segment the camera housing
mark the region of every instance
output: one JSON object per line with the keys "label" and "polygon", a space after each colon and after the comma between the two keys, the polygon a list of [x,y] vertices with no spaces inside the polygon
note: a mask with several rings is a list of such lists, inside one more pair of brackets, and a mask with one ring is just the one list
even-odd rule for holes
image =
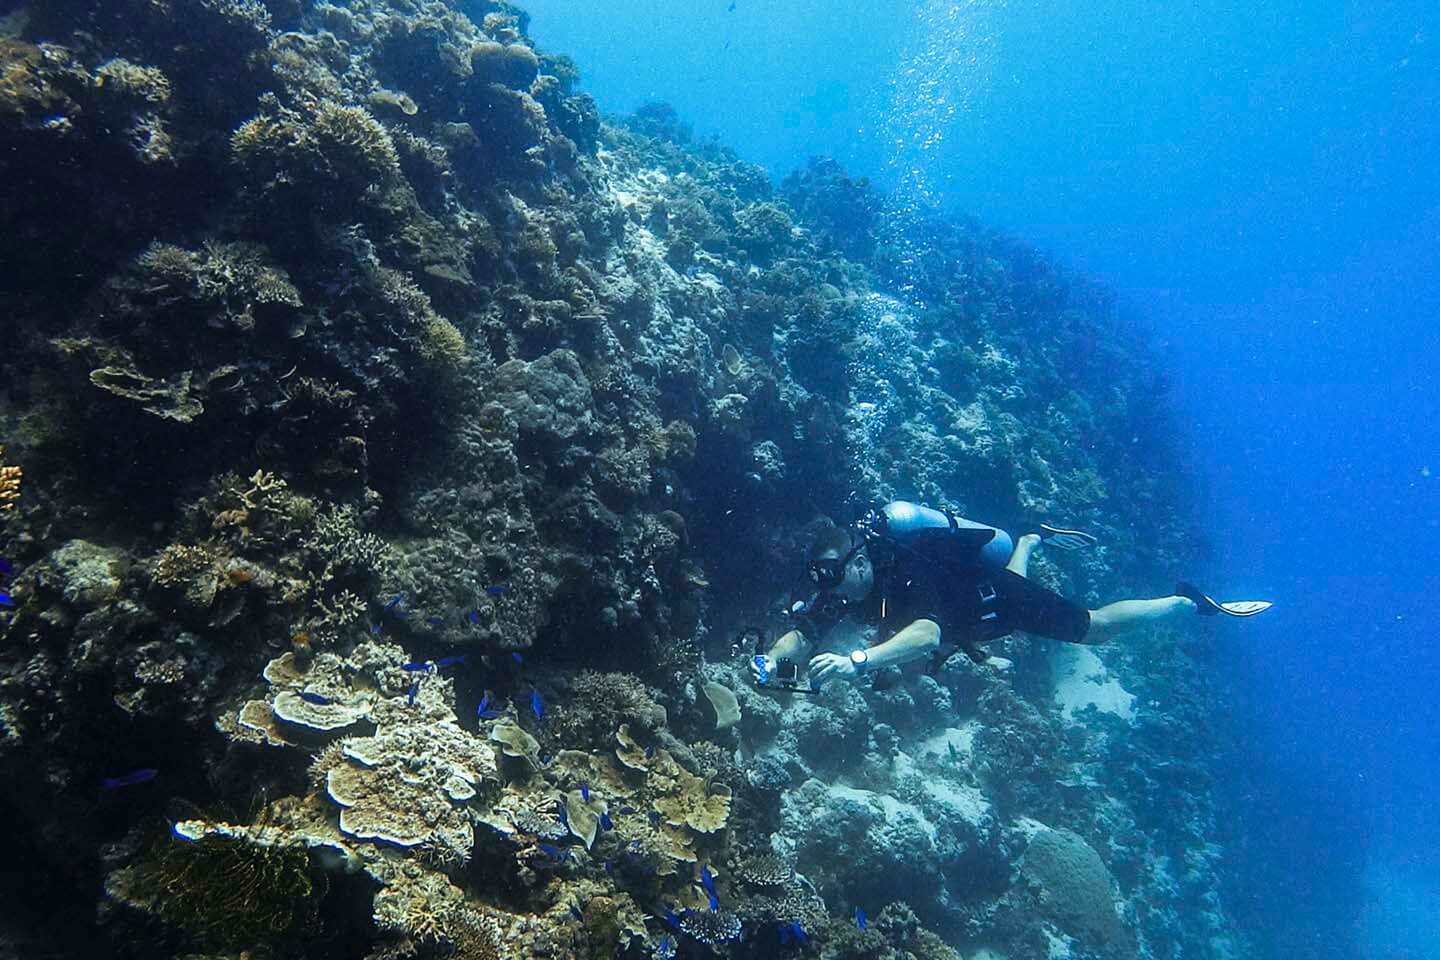
{"label": "camera housing", "polygon": [[799,663],[786,658],[777,659],[774,674],[774,680],[777,685],[790,689],[797,687],[799,682]]}

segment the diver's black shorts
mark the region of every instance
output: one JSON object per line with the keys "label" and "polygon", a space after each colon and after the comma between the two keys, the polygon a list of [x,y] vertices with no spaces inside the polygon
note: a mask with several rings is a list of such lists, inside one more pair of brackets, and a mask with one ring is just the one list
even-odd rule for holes
{"label": "diver's black shorts", "polygon": [[1083,643],[1090,627],[1090,614],[1087,608],[1010,571],[992,572],[978,575],[975,583],[976,625],[981,638],[993,639],[1018,630],[1072,643]]}

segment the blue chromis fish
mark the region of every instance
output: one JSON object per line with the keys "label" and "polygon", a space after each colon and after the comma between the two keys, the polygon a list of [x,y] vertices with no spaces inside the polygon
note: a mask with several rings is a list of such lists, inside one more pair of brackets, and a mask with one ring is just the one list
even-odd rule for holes
{"label": "blue chromis fish", "polygon": [[437,668],[463,664],[466,658],[465,655],[450,655],[441,658],[434,663]]}
{"label": "blue chromis fish", "polygon": [[466,621],[472,624],[478,625],[481,621],[480,615],[478,610],[472,610],[466,613],[465,618]]}
{"label": "blue chromis fish", "polygon": [[701,883],[705,891],[713,898],[716,894],[716,889],[713,880],[713,875],[706,864],[701,871]]}
{"label": "blue chromis fish", "polygon": [[557,814],[560,824],[568,828],[569,824],[568,819],[568,814],[565,805],[562,801],[557,801]]}
{"label": "blue chromis fish", "polygon": [[855,921],[858,928],[862,931],[868,929],[868,920],[864,909],[860,907],[856,907],[855,912]]}
{"label": "blue chromis fish", "polygon": [[492,707],[493,695],[489,690],[486,690],[477,708],[477,718],[481,720],[493,719],[499,716],[500,712]]}
{"label": "blue chromis fish", "polygon": [[523,659],[521,653],[518,651],[513,651],[511,654],[513,661],[518,664],[523,663]]}
{"label": "blue chromis fish", "polygon": [[111,790],[140,784],[153,779],[158,775],[158,770],[150,768],[141,768],[119,776],[103,778],[101,785],[102,790]]}
{"label": "blue chromis fish", "polygon": [[613,875],[614,869],[614,863],[608,860],[604,862],[604,866],[605,872],[609,875]]}
{"label": "blue chromis fish", "polygon": [[712,894],[708,897],[709,907],[712,912],[718,911],[719,905],[718,897]]}
{"label": "blue chromis fish", "polygon": [[572,903],[569,907],[569,911],[572,917],[578,921],[584,921],[584,916],[582,912],[576,904]]}
{"label": "blue chromis fish", "polygon": [[402,602],[404,594],[397,594],[384,604],[383,608],[386,612],[395,610]]}
{"label": "blue chromis fish", "polygon": [[588,803],[590,799],[590,791],[587,784],[583,782],[579,784],[579,788],[583,801]]}
{"label": "blue chromis fish", "polygon": [[778,929],[779,940],[780,944],[788,944],[792,942],[803,945],[808,941],[808,936],[799,922],[794,920],[783,923]]}
{"label": "blue chromis fish", "polygon": [[431,616],[426,618],[427,625],[434,627],[443,626],[445,622],[444,618],[440,616]]}
{"label": "blue chromis fish", "polygon": [[663,903],[664,912],[662,915],[663,919],[674,928],[678,928],[678,918],[671,904],[667,903]]}
{"label": "blue chromis fish", "polygon": [[8,593],[0,590],[0,606],[9,607],[14,607],[14,602],[13,597]]}
{"label": "blue chromis fish", "polygon": [[502,595],[508,591],[508,585],[503,583],[496,583],[485,586],[485,592],[492,596],[498,596]]}
{"label": "blue chromis fish", "polygon": [[603,833],[614,829],[614,825],[608,813],[601,813],[599,817],[599,826]]}
{"label": "blue chromis fish", "polygon": [[407,704],[413,706],[415,702],[419,686],[419,682],[418,680],[411,683],[407,693]]}
{"label": "blue chromis fish", "polygon": [[543,720],[544,712],[544,706],[540,695],[537,689],[532,688],[531,707],[537,722]]}
{"label": "blue chromis fish", "polygon": [[308,690],[300,692],[300,697],[306,702],[317,705],[330,705],[332,701],[320,694]]}
{"label": "blue chromis fish", "polygon": [[661,937],[655,956],[659,960],[673,960],[676,953],[674,942],[670,936],[667,934]]}
{"label": "blue chromis fish", "polygon": [[433,669],[433,664],[428,661],[414,661],[403,664],[401,668],[406,671],[414,672],[423,671],[428,671]]}
{"label": "blue chromis fish", "polygon": [[650,746],[645,749],[645,755],[646,759],[653,759],[655,755],[655,748],[652,746]]}

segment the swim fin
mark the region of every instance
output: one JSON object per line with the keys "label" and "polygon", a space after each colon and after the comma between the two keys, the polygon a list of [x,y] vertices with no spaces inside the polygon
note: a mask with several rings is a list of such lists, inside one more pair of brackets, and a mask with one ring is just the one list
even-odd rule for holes
{"label": "swim fin", "polygon": [[1027,525],[1019,532],[1023,535],[1033,533],[1040,536],[1043,544],[1069,550],[1088,548],[1098,543],[1098,538],[1083,531],[1061,528],[1042,523]]}
{"label": "swim fin", "polygon": [[1188,582],[1180,582],[1175,589],[1176,595],[1186,597],[1196,603],[1198,613],[1203,616],[1210,616],[1222,614],[1238,617],[1250,617],[1268,610],[1273,604],[1268,601],[1235,601],[1219,602],[1210,597],[1193,584]]}

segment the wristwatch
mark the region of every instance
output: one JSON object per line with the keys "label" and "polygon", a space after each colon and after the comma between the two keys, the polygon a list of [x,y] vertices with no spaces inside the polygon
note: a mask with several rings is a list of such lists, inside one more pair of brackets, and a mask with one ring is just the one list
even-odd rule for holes
{"label": "wristwatch", "polygon": [[867,669],[869,661],[867,651],[863,649],[859,649],[850,653],[849,658],[855,669],[857,675],[863,675]]}

